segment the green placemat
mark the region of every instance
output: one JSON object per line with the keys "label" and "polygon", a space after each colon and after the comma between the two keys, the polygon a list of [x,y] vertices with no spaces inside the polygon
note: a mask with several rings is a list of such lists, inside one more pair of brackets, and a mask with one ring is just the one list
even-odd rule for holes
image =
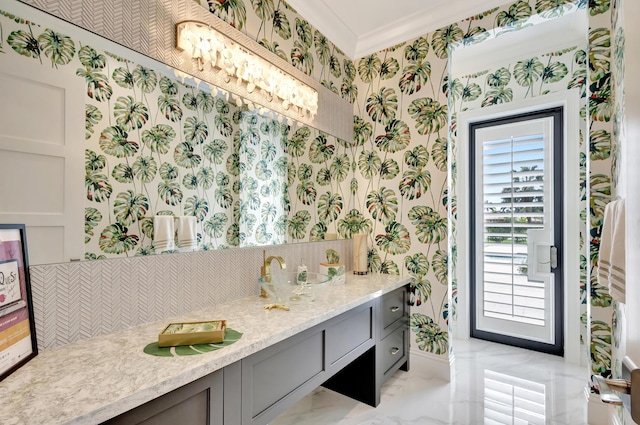
{"label": "green placemat", "polygon": [[201,344],[185,346],[167,347],[159,347],[157,342],[150,343],[142,350],[149,355],[170,357],[196,355],[214,351],[232,344],[239,340],[243,334],[230,328],[227,328],[223,342],[219,343]]}

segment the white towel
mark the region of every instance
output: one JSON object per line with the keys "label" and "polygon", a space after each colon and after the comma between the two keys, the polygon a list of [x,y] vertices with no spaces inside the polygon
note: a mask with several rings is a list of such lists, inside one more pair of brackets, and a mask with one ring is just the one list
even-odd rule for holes
{"label": "white towel", "polygon": [[175,236],[174,223],[174,216],[160,216],[156,215],[154,218],[154,240],[153,244],[156,252],[161,252],[175,249],[175,244],[174,240]]}
{"label": "white towel", "polygon": [[197,249],[197,233],[196,226],[197,222],[195,216],[182,216],[178,218],[177,224],[177,228],[178,242],[181,250],[187,250],[189,251]]}
{"label": "white towel", "polygon": [[613,226],[613,234],[611,246],[609,280],[609,291],[614,300],[624,304],[626,299],[625,256],[625,204],[624,200],[619,200],[616,209],[615,220]]}

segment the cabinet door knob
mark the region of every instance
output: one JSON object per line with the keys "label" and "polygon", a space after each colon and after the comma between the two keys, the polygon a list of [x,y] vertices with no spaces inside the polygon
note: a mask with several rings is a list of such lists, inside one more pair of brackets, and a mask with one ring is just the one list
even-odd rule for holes
{"label": "cabinet door knob", "polygon": [[390,353],[391,355],[395,355],[401,350],[397,347],[393,347],[390,349]]}
{"label": "cabinet door knob", "polygon": [[391,312],[395,312],[394,313],[398,311],[401,308],[397,306],[394,306],[390,308]]}

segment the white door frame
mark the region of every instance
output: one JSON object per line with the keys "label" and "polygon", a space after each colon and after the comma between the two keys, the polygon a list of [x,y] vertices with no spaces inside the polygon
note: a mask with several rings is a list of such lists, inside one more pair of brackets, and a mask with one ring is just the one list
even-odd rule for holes
{"label": "white door frame", "polygon": [[[470,270],[466,264],[471,253],[470,234],[469,189],[467,183],[469,179],[469,169],[468,128],[470,123],[487,120],[559,106],[563,107],[565,127],[563,136],[565,147],[563,158],[564,179],[563,184],[564,195],[567,200],[563,217],[563,227],[564,249],[562,255],[564,259],[564,357],[567,362],[581,365],[580,328],[580,265],[578,248],[580,235],[580,224],[578,219],[580,212],[578,200],[580,195],[579,157],[580,149],[580,97],[579,90],[576,89],[542,96],[459,113],[457,119],[456,188],[450,187],[448,193],[456,193],[457,203],[456,242],[457,250],[457,288],[458,292],[457,317],[453,325],[454,338],[464,340],[470,337]],[[449,184],[453,186],[453,181],[449,177]]]}

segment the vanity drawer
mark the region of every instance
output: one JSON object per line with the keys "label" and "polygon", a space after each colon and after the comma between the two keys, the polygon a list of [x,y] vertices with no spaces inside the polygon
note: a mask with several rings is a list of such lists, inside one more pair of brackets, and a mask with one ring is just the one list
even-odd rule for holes
{"label": "vanity drawer", "polygon": [[400,365],[406,361],[406,352],[407,346],[406,342],[408,328],[402,326],[381,341],[380,340],[378,354],[380,358],[379,366],[385,381],[388,376],[395,372]]}
{"label": "vanity drawer", "polygon": [[373,307],[369,305],[364,308],[355,309],[355,311],[346,313],[340,316],[326,329],[326,335],[327,359],[329,366],[333,366],[342,361],[350,362],[355,356],[360,354],[373,345]]}
{"label": "vanity drawer", "polygon": [[401,287],[383,296],[382,303],[382,309],[381,313],[382,319],[382,337],[384,337],[398,325],[406,320],[405,316],[407,313],[407,292],[405,287]]}

